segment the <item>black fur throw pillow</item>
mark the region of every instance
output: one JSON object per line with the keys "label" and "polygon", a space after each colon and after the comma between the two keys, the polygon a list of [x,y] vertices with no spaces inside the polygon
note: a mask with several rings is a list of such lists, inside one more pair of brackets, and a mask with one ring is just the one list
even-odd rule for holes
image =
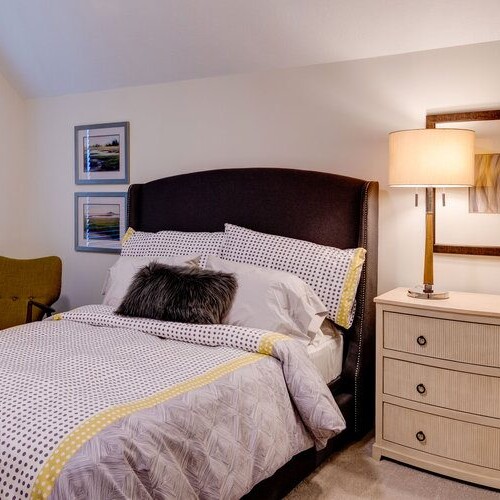
{"label": "black fur throw pillow", "polygon": [[159,320],[201,324],[218,324],[222,323],[230,308],[237,288],[237,281],[234,275],[220,272],[192,267],[171,266],[152,262],[137,272],[122,302],[115,312],[121,315],[150,318]]}

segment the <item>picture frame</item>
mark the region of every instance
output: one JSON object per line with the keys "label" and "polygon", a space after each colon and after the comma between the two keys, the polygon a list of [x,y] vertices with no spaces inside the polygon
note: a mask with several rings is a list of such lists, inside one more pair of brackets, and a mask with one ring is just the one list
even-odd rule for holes
{"label": "picture frame", "polygon": [[75,251],[114,253],[119,253],[121,249],[121,242],[127,227],[127,207],[126,203],[127,197],[127,192],[76,192],[74,198],[75,226]]}
{"label": "picture frame", "polygon": [[[437,253],[494,256],[500,256],[500,214],[478,208],[477,199],[484,187],[477,172],[484,160],[484,156],[497,157],[500,152],[500,110],[485,110],[436,114],[429,114],[426,118],[426,128],[451,128],[470,129],[476,131],[476,184],[473,188],[453,189],[453,195],[449,192],[446,205],[451,205],[452,210],[448,210],[437,202],[434,218],[434,242],[433,251]],[[500,186],[500,179],[495,178],[493,182]],[[457,219],[457,212],[462,216]],[[456,195],[457,191],[464,191]]]}
{"label": "picture frame", "polygon": [[99,124],[74,126],[75,156],[75,181],[76,185],[89,184],[129,184],[129,122],[116,122]]}

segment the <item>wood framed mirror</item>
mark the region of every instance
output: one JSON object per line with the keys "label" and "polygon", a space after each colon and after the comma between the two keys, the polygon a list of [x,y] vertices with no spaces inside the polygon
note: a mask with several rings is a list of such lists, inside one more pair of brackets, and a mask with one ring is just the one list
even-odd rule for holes
{"label": "wood framed mirror", "polygon": [[439,203],[439,194],[436,200],[436,211],[434,219],[434,253],[500,256],[500,110],[488,110],[437,114],[429,114],[426,118],[426,128],[453,128],[470,129],[476,131],[475,180],[475,187],[456,189],[447,193],[446,206]]}

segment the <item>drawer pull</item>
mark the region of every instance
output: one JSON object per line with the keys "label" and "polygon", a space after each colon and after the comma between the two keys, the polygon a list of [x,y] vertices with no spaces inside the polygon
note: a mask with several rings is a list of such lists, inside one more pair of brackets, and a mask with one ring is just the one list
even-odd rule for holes
{"label": "drawer pull", "polygon": [[425,385],[420,383],[416,387],[417,392],[420,394],[424,394],[426,393],[426,389]]}
{"label": "drawer pull", "polygon": [[423,336],[419,336],[417,339],[417,343],[421,346],[422,346],[426,345],[427,341],[425,337]]}
{"label": "drawer pull", "polygon": [[420,431],[416,433],[416,437],[419,442],[423,442],[426,438],[425,434],[421,431]]}

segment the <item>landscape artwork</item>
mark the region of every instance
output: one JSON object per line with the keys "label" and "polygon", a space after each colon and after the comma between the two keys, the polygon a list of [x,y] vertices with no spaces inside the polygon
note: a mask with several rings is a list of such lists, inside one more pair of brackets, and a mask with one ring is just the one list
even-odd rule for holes
{"label": "landscape artwork", "polygon": [[88,240],[104,240],[119,241],[120,237],[120,206],[117,204],[105,204],[93,203],[93,204],[83,204],[83,230]]}
{"label": "landscape artwork", "polygon": [[127,184],[129,180],[129,122],[118,122],[99,124],[75,126],[75,184]]}
{"label": "landscape artwork", "polygon": [[114,172],[119,170],[120,146],[120,139],[119,135],[89,135],[83,137],[83,159],[85,172]]}
{"label": "landscape artwork", "polygon": [[126,229],[126,192],[95,192],[93,193],[75,193],[75,250],[80,251],[103,252],[119,253],[121,248],[121,242]]}

